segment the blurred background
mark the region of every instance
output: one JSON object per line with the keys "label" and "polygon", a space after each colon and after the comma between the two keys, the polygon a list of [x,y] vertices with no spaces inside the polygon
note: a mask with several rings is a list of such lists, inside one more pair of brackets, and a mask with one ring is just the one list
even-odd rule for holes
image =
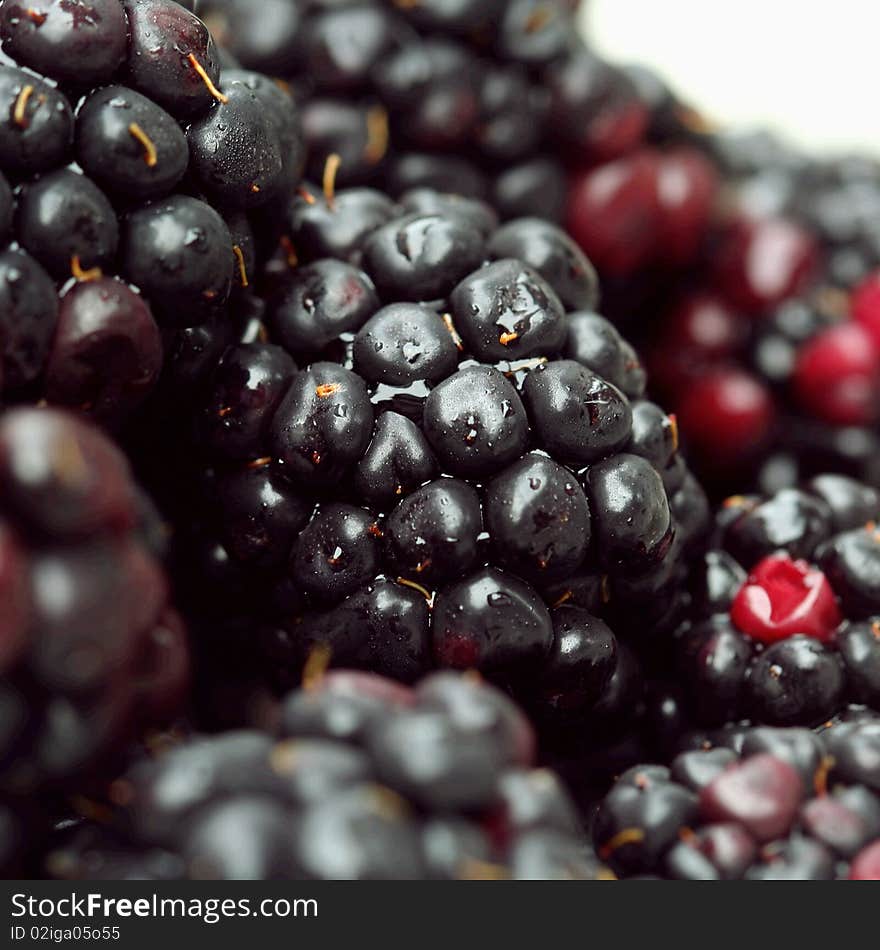
{"label": "blurred background", "polygon": [[768,126],[802,147],[831,154],[854,149],[880,150],[880,115],[873,98],[878,85],[877,46],[880,36],[880,4],[875,0],[837,0],[832,4],[794,0],[739,0],[735,3],[698,0],[587,0],[582,18],[597,48],[613,59],[655,66],[695,107],[734,126]]}

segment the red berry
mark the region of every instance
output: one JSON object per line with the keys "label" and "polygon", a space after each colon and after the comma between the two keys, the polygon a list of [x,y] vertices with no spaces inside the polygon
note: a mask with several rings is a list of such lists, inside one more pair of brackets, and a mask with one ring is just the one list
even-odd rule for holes
{"label": "red berry", "polygon": [[876,347],[880,348],[880,271],[877,271],[865,280],[855,291],[852,298],[851,309],[854,320],[868,331],[872,338]]}
{"label": "red berry", "polygon": [[775,422],[775,404],[767,387],[747,372],[734,368],[725,368],[705,375],[688,388],[686,398],[678,408],[678,421],[687,440],[705,465],[716,468],[748,459],[769,439]]}
{"label": "red berry", "polygon": [[717,286],[734,305],[750,313],[762,313],[797,295],[809,281],[818,262],[818,249],[815,241],[808,231],[796,224],[781,218],[743,219],[733,224],[716,256],[715,278]]}
{"label": "red berry", "polygon": [[9,530],[0,521],[0,672],[5,672],[19,656],[26,643],[30,617],[30,602],[28,569],[25,555]]}
{"label": "red berry", "polygon": [[659,165],[658,194],[662,215],[659,254],[671,266],[686,266],[696,257],[707,234],[718,187],[718,174],[713,164],[700,153],[692,149],[680,149],[663,157]]}
{"label": "red berry", "polygon": [[850,875],[850,880],[873,881],[880,881],[880,839],[863,850],[854,860],[851,866]]}
{"label": "red berry", "polygon": [[833,591],[824,573],[804,561],[794,561],[785,553],[766,558],[754,570],[736,598],[731,609],[731,620],[746,635],[765,644],[775,643],[797,635],[805,635],[826,643],[831,640],[843,620]]}
{"label": "red berry", "polygon": [[794,375],[795,392],[803,408],[821,419],[834,425],[849,426],[870,425],[880,417],[880,350],[874,343],[870,334],[862,325],[855,323],[844,323],[825,330],[806,344],[799,354]]}
{"label": "red berry", "polygon": [[654,151],[645,150],[634,155],[583,173],[573,179],[568,206],[568,230],[604,276],[625,277],[646,266],[655,258],[659,241],[662,215],[658,193],[659,162]]}
{"label": "red berry", "polygon": [[798,811],[803,794],[803,783],[798,773],[790,764],[765,753],[735,764],[720,774],[701,794],[700,803],[702,814],[711,821],[734,822],[746,829],[753,837],[762,842],[771,841],[788,832]]}

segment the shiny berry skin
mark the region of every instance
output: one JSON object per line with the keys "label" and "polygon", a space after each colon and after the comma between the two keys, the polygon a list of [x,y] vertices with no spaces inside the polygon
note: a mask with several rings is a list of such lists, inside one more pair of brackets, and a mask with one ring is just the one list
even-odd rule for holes
{"label": "shiny berry skin", "polygon": [[285,184],[282,142],[271,112],[267,110],[260,96],[242,78],[224,82],[224,96],[228,101],[218,103],[203,117],[189,125],[186,132],[190,155],[190,169],[198,185],[208,196],[225,207],[248,210],[262,205]]}
{"label": "shiny berry skin", "polygon": [[159,377],[163,360],[162,339],[151,311],[145,300],[118,279],[101,278],[94,281],[77,283],[61,297],[56,331],[46,367],[46,396],[50,403],[83,411],[108,424],[118,423],[144,402]]}
{"label": "shiny berry skin", "polygon": [[[7,175],[27,176],[53,169],[65,163],[73,144],[74,122],[71,108],[66,98],[55,88],[24,71],[0,65],[0,117],[0,164]],[[22,120],[14,119],[17,104],[28,88],[32,91],[25,101]]]}
{"label": "shiny berry skin", "polygon": [[20,242],[57,280],[63,281],[71,275],[71,262],[76,258],[83,270],[107,266],[115,257],[120,236],[116,213],[103,192],[89,179],[71,170],[62,170],[43,176],[37,181],[25,187],[19,200],[18,231]]}
{"label": "shiny berry skin", "polygon": [[[394,206],[389,197],[376,190],[365,188],[352,188],[337,192],[331,205],[320,192],[315,191],[312,202],[301,195],[295,198],[289,212],[290,237],[299,257],[306,262],[334,258],[352,263],[359,263],[364,244],[371,234],[394,217]],[[307,187],[304,194],[312,196]]]}
{"label": "shiny berry skin", "polygon": [[22,65],[61,82],[82,86],[94,86],[108,81],[124,61],[127,53],[128,25],[124,10],[118,0],[44,0],[37,10],[20,2],[6,2],[0,11],[0,34],[4,50]]}
{"label": "shiny berry skin", "polygon": [[619,390],[578,363],[567,360],[540,365],[530,373],[523,389],[523,398],[535,431],[543,446],[564,462],[579,466],[590,464],[623,448],[629,440],[632,430],[632,410],[628,400]]}
{"label": "shiny berry skin", "polygon": [[749,705],[752,716],[758,721],[780,726],[801,724],[815,726],[827,721],[840,707],[845,694],[845,682],[843,665],[836,653],[811,637],[797,634],[770,647],[757,658],[751,669],[748,683]]}
{"label": "shiny berry skin", "polygon": [[434,655],[443,666],[464,670],[476,668],[492,673],[524,673],[534,662],[549,654],[553,641],[553,627],[549,612],[531,587],[514,576],[489,567],[449,587],[439,594],[435,603],[432,630]]}
{"label": "shiny berry skin", "polygon": [[393,304],[378,311],[358,332],[353,345],[354,369],[370,383],[406,387],[416,382],[438,383],[454,372],[458,364],[458,351],[447,327],[438,313],[424,305]]}
{"label": "shiny berry skin", "polygon": [[300,535],[291,557],[290,576],[308,594],[319,600],[337,602],[354,593],[376,575],[379,561],[378,541],[373,530],[374,520],[369,512],[351,506],[332,504],[321,509],[314,519]]}
{"label": "shiny berry skin", "polygon": [[634,349],[611,322],[596,313],[576,311],[567,315],[568,329],[568,339],[564,351],[565,357],[580,363],[616,387],[631,399],[639,399],[644,395],[647,383],[646,373]]}
{"label": "shiny berry skin", "polygon": [[402,300],[427,301],[444,298],[461,279],[480,264],[482,257],[482,238],[479,232],[464,219],[434,215],[412,215],[381,226],[368,237],[364,245],[364,265],[382,295]]}
{"label": "shiny berry skin", "polygon": [[269,438],[274,451],[284,464],[289,477],[307,484],[317,477],[326,486],[342,479],[362,456],[368,446],[372,433],[374,414],[364,381],[357,375],[335,364],[317,363],[295,376],[270,425]]}
{"label": "shiny berry skin", "polygon": [[757,378],[739,369],[731,368],[709,373],[690,386],[682,403],[677,408],[677,415],[685,438],[703,464],[714,469],[746,461],[771,437],[776,419],[776,407],[770,392]]}
{"label": "shiny berry skin", "polygon": [[565,313],[562,303],[553,288],[535,271],[511,259],[498,261],[475,272],[456,287],[450,297],[455,324],[468,350],[478,359],[489,363],[507,360],[516,361],[544,355],[554,355],[562,349],[565,339]]}
{"label": "shiny berry skin", "polygon": [[848,689],[854,700],[876,708],[880,700],[880,621],[875,620],[848,625],[838,632],[837,645],[846,668]]}
{"label": "shiny berry skin", "polygon": [[514,386],[497,369],[477,365],[461,370],[434,389],[425,402],[423,430],[435,453],[445,469],[451,474],[466,477],[485,478],[500,471],[520,456],[526,447],[529,434],[529,426],[525,410]]}
{"label": "shiny berry skin", "polygon": [[[102,88],[90,94],[78,110],[76,122],[76,156],[85,173],[107,190],[122,197],[134,197],[144,200],[158,198],[168,193],[180,182],[187,170],[189,153],[186,137],[172,116],[145,96],[124,86],[114,85]],[[133,123],[141,129],[155,150],[155,163],[131,130]]]}
{"label": "shiny berry skin", "polygon": [[798,634],[804,634],[825,643],[832,639],[842,619],[833,591],[824,574],[803,561],[794,561],[785,555],[773,555],[756,566],[731,607],[731,618],[738,628],[752,638],[764,643],[774,643]]}
{"label": "shiny berry skin", "polygon": [[494,232],[488,246],[489,251],[496,260],[514,258],[525,262],[533,268],[556,290],[562,303],[567,310],[595,310],[599,302],[599,288],[598,277],[591,263],[580,249],[565,233],[539,218],[522,218],[510,222]]}
{"label": "shiny berry skin", "polygon": [[454,479],[438,479],[412,493],[395,508],[384,524],[384,543],[390,568],[398,575],[429,587],[461,577],[473,567],[478,557],[478,539],[482,531],[482,515],[479,496],[475,490],[465,482]]}
{"label": "shiny berry skin", "polygon": [[805,345],[799,352],[793,378],[794,393],[802,408],[812,416],[838,426],[872,425],[880,416],[880,349],[869,332],[858,323],[845,323],[827,329]]}
{"label": "shiny berry skin", "polygon": [[206,112],[215,102],[214,96],[195,66],[201,67],[215,87],[220,83],[220,68],[214,43],[205,25],[194,15],[171,0],[124,0],[123,4],[129,21],[129,46],[125,77],[134,88],[159,104],[178,119],[192,119]]}
{"label": "shiny berry skin", "polygon": [[421,429],[411,420],[397,413],[386,411],[378,416],[371,443],[355,470],[354,483],[359,494],[369,503],[383,509],[397,504],[401,498],[432,479],[437,473],[437,464],[430,446]]}
{"label": "shiny berry skin", "polygon": [[880,537],[874,523],[862,529],[843,533],[822,546],[817,553],[817,560],[842,603],[848,617],[859,620],[880,613]]}
{"label": "shiny berry skin", "polygon": [[269,301],[269,323],[277,340],[291,352],[318,352],[346,333],[357,332],[379,309],[380,303],[371,279],[362,271],[342,261],[326,259],[296,269],[282,285]]}
{"label": "shiny berry skin", "polygon": [[531,690],[536,715],[543,716],[553,712],[563,715],[575,714],[594,705],[605,693],[618,666],[618,641],[605,623],[581,608],[565,605],[551,611],[554,629],[554,641],[550,654],[541,665]]}
{"label": "shiny berry skin", "polygon": [[226,353],[212,380],[210,398],[197,423],[199,442],[205,449],[229,459],[254,460],[259,458],[266,429],[296,373],[296,367],[289,355],[279,347],[265,344],[242,344]]}
{"label": "shiny berry skin", "polygon": [[817,248],[812,235],[798,225],[781,218],[768,218],[753,220],[741,219],[734,223],[716,257],[715,270],[715,283],[719,290],[736,306],[751,314],[760,314],[777,306],[803,289],[812,277],[817,264]]}
{"label": "shiny berry skin", "polygon": [[154,204],[147,205],[131,213],[122,224],[120,262],[124,275],[143,291],[154,306],[154,312],[160,323],[181,326],[203,322],[220,309],[227,299],[231,289],[234,257],[229,229],[216,210],[202,201],[181,195],[175,195]]}
{"label": "shiny berry skin", "polygon": [[660,241],[662,214],[658,193],[658,166],[652,155],[639,153],[576,176],[572,181],[567,214],[567,229],[601,273],[613,277],[625,277],[643,268],[653,259]]}
{"label": "shiny berry skin", "polygon": [[586,488],[593,517],[594,535],[600,560],[610,568],[619,563],[649,565],[661,559],[671,544],[672,524],[668,500],[659,474],[646,460],[634,455],[623,454],[591,466],[587,473]]}
{"label": "shiny berry skin", "polygon": [[726,501],[724,513],[723,546],[743,565],[751,567],[766,557],[785,550],[794,560],[811,558],[819,545],[830,537],[832,532],[828,508],[820,499],[798,489],[783,489],[768,499],[760,502],[736,497]]}
{"label": "shiny berry skin", "polygon": [[527,456],[494,478],[487,486],[485,504],[486,522],[499,563],[525,578],[542,585],[570,576],[582,565],[590,546],[591,526],[589,506],[585,495],[572,472],[543,455],[533,454]]}

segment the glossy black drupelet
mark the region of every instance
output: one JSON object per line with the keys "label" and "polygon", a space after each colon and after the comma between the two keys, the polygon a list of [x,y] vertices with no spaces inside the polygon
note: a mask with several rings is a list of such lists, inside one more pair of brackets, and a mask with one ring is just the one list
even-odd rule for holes
{"label": "glossy black drupelet", "polygon": [[282,706],[280,734],[245,731],[183,741],[160,758],[138,762],[114,787],[117,796],[124,790],[127,804],[107,827],[76,827],[48,858],[49,873],[70,879],[105,879],[119,876],[152,879],[463,880],[486,879],[596,879],[604,872],[588,844],[564,786],[554,773],[535,769],[531,726],[506,696],[474,678],[447,673],[428,678],[412,690],[365,674],[333,673],[288,696]]}

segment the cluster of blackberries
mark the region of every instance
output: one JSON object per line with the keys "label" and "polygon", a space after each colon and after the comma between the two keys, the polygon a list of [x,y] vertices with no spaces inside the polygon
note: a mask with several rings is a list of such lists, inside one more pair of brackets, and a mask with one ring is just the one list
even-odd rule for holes
{"label": "cluster of blackberries", "polygon": [[89,776],[108,763],[108,757],[136,737],[139,728],[174,716],[184,700],[188,677],[188,650],[182,622],[169,605],[167,581],[152,544],[155,534],[124,457],[102,434],[70,416],[49,410],[17,409],[0,416],[0,752],[0,823],[3,827],[0,867],[8,870],[21,850],[35,858],[35,839],[19,840],[14,817],[44,805],[48,795],[79,789]]}
{"label": "cluster of blackberries", "polygon": [[865,713],[836,721],[817,734],[805,729],[752,728],[730,733],[725,744],[682,753],[668,767],[656,765],[639,766],[623,774],[602,804],[595,819],[594,836],[597,853],[619,876],[689,880],[880,880],[880,717]]}
{"label": "cluster of blackberries", "polygon": [[145,401],[164,370],[176,385],[185,382],[230,343],[236,326],[228,307],[247,286],[259,259],[252,219],[264,206],[286,201],[298,181],[304,156],[297,111],[291,97],[265,76],[236,70],[221,71],[221,57],[202,21],[171,0],[45,0],[38,5],[6,0],[0,6],[0,304],[0,392],[6,403],[39,400],[85,412],[110,425],[119,426]]}
{"label": "cluster of blackberries", "polygon": [[[583,717],[605,696],[622,661],[604,617],[620,633],[636,627],[644,636],[668,624],[690,553],[708,528],[709,506],[678,451],[675,420],[645,398],[645,376],[632,349],[596,310],[596,273],[563,231],[540,219],[518,219],[499,228],[483,203],[422,190],[406,194],[400,206],[368,188],[323,195],[309,188],[289,215],[300,265],[276,275],[264,318],[267,341],[231,347],[218,367],[187,441],[193,475],[170,486],[195,528],[181,556],[200,609],[247,620],[245,638],[231,637],[234,668],[261,652],[266,670],[284,684],[296,679],[316,644],[330,648],[334,665],[369,669],[409,682],[435,666],[477,670],[514,688],[519,698],[562,716]],[[217,622],[206,631],[212,653],[220,650]]]}
{"label": "cluster of blackberries", "polygon": [[70,879],[317,879],[380,880],[595,879],[603,874],[566,792],[552,772],[534,769],[534,738],[528,722],[508,698],[473,675],[435,674],[412,689],[366,674],[340,672],[314,676],[283,702],[279,732],[243,731],[185,741],[156,758],[139,762],[110,788],[109,799],[118,812],[102,826],[94,823],[69,827],[48,860],[53,874]]}

